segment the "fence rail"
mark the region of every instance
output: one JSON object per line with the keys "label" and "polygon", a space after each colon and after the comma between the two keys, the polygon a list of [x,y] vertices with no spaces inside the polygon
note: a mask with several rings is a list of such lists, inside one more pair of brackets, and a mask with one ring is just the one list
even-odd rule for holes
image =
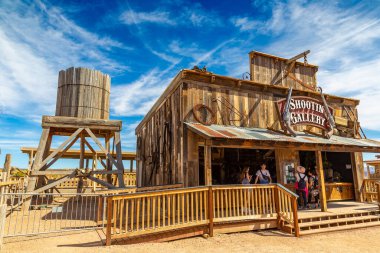
{"label": "fence rail", "polygon": [[[105,224],[105,219],[100,214],[104,213],[99,209],[101,201],[105,201],[100,195],[90,194],[53,194],[51,193],[45,194],[11,193],[9,194],[2,194],[1,199],[2,203],[6,203],[5,218],[3,216],[4,223],[3,236],[7,237],[48,233],[76,230],[102,228]],[[31,199],[30,209],[26,209],[22,203],[27,199]]]}
{"label": "fence rail", "polygon": [[370,202],[374,202],[375,201],[380,202],[380,180],[378,179],[364,179],[363,182],[361,190],[363,195],[363,199],[366,201]]}
{"label": "fence rail", "polygon": [[208,232],[212,237],[214,224],[229,223],[253,220],[264,220],[268,218],[277,219],[277,224],[281,229],[281,224],[288,223],[295,230],[295,235],[299,236],[297,212],[296,195],[280,185],[272,184],[270,185],[255,185],[249,186],[237,185],[215,186],[176,189],[152,192],[134,193],[122,196],[109,196],[107,203],[107,213],[106,244],[110,246],[112,239],[125,238],[138,235],[144,235],[171,230],[177,230],[194,226],[203,226],[208,228]]}

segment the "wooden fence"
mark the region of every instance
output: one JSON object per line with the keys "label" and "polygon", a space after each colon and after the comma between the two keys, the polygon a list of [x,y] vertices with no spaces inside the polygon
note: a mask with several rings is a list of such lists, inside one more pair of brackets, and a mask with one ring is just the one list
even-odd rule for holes
{"label": "wooden fence", "polygon": [[362,191],[364,201],[373,202],[375,201],[380,202],[380,179],[365,179],[364,178],[362,187],[361,189],[361,193]]}
{"label": "wooden fence", "polygon": [[241,185],[211,186],[175,189],[162,191],[134,193],[122,196],[108,196],[107,211],[106,244],[110,245],[112,240],[136,238],[143,236],[160,233],[163,238],[162,232],[171,231],[175,234],[181,230],[193,227],[199,227],[198,232],[213,235],[214,231],[214,225],[223,224],[223,226],[235,225],[243,221],[264,221],[270,219],[275,220],[278,228],[282,228],[286,222],[294,229],[295,235],[299,236],[297,212],[296,195],[277,183],[269,185],[251,185],[247,186]]}

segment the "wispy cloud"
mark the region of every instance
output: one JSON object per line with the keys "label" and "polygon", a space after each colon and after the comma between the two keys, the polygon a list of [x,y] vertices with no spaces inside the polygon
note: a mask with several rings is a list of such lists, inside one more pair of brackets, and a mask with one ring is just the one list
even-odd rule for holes
{"label": "wispy cloud", "polygon": [[3,0],[0,5],[0,99],[3,110],[6,114],[21,115],[25,117],[33,117],[37,115],[53,113],[56,94],[57,76],[59,70],[72,66],[86,66],[111,71],[125,70],[127,68],[107,56],[107,52],[116,48],[129,49],[119,42],[107,37],[102,37],[88,31],[66,17],[59,8],[51,6],[41,1],[27,2],[19,2]]}
{"label": "wispy cloud", "polygon": [[115,115],[132,116],[141,115],[145,115],[153,105],[155,101],[163,91],[170,82],[172,76],[167,74],[173,67],[169,67],[166,71],[162,71],[157,68],[152,69],[147,73],[141,76],[136,80],[130,83],[116,86],[113,87],[113,91],[111,95],[111,105],[112,111]]}
{"label": "wispy cloud", "polygon": [[207,27],[211,27],[220,26],[223,24],[222,19],[213,11],[207,10],[203,8],[201,4],[195,3],[190,6],[175,6],[173,10],[169,11],[168,9],[157,9],[153,11],[147,12],[141,11],[137,11],[133,9],[128,5],[128,9],[120,15],[120,21],[127,25],[148,24],[152,24],[172,26],[187,26],[202,27],[203,29],[207,29]]}
{"label": "wispy cloud", "polygon": [[145,23],[152,23],[170,25],[176,25],[176,22],[170,18],[169,13],[170,12],[155,10],[157,11],[147,12],[137,12],[131,9],[126,11],[120,16],[120,20],[127,25]]}
{"label": "wispy cloud", "polygon": [[238,16],[230,18],[231,23],[241,31],[247,31],[258,30],[259,26],[263,24],[262,23],[258,21],[252,19],[248,17],[241,17]]}
{"label": "wispy cloud", "polygon": [[[299,1],[290,1],[286,3],[275,1],[272,5],[271,14],[268,19],[259,20],[246,16],[235,17],[230,20],[240,31],[244,39],[253,41],[259,36],[267,36],[268,40],[267,44],[254,49],[286,57],[290,57],[310,48],[309,62],[319,65],[318,80],[319,84],[323,86],[325,92],[343,96],[352,96],[362,100],[359,109],[362,124],[365,128],[374,129],[380,129],[380,123],[377,119],[376,110],[372,104],[380,99],[380,87],[377,82],[378,76],[380,48],[378,47],[380,40],[380,18],[378,14],[380,6],[368,3],[360,3],[350,9],[343,9],[339,4],[328,1],[309,2]],[[245,48],[246,42],[233,46],[234,51],[237,47]],[[247,63],[243,62],[239,70]]]}

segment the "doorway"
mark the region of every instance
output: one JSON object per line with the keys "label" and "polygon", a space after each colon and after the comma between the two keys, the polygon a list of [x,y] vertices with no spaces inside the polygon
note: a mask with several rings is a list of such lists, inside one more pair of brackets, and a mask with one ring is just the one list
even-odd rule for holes
{"label": "doorway", "polygon": [[[237,184],[241,184],[241,174],[245,166],[249,166],[249,173],[252,177],[251,183],[254,183],[256,172],[259,170],[262,163],[266,164],[272,178],[273,183],[277,182],[275,155],[275,151],[266,149],[247,149],[225,148],[217,148],[213,147],[211,151],[212,175],[212,185]],[[204,177],[204,147],[199,147],[199,181],[200,185],[204,185],[205,180]]]}

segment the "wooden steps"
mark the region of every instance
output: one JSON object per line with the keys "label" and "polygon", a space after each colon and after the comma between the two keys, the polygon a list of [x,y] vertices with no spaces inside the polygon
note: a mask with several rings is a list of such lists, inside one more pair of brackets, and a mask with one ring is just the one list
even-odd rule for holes
{"label": "wooden steps", "polygon": [[380,226],[380,210],[376,210],[372,211],[368,211],[348,213],[325,215],[307,218],[300,218],[299,221],[300,235],[306,235],[320,233],[328,232],[345,230],[349,230],[357,228],[362,228],[376,226]]}
{"label": "wooden steps", "polygon": [[324,228],[314,229],[303,231],[301,230],[300,234],[301,236],[306,235],[321,233],[331,232],[338,231],[355,229],[371,227],[376,226],[380,226],[380,221],[376,221],[378,222],[369,222],[354,224],[342,226],[332,227],[328,227]]}

